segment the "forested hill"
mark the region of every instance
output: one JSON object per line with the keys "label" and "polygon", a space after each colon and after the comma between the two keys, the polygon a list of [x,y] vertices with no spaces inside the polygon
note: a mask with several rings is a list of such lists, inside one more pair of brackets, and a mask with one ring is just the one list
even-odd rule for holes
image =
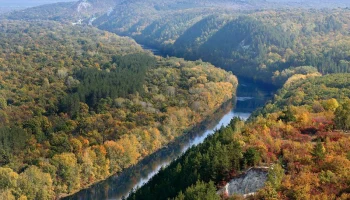
{"label": "forested hill", "polygon": [[289,10],[271,10],[261,11],[245,14],[239,14],[228,11],[198,9],[196,10],[182,10],[167,14],[155,19],[139,15],[133,13],[133,19],[123,20],[122,16],[115,15],[115,19],[102,21],[96,20],[96,24],[99,28],[122,34],[131,36],[141,43],[160,49],[166,53],[189,59],[201,59],[212,63],[227,70],[233,71],[235,74],[280,86],[293,74],[308,74],[317,71],[323,74],[334,73],[348,73],[350,68],[349,64],[350,60],[349,49],[350,37],[349,33],[350,9],[316,10],[293,9]]}
{"label": "forested hill", "polygon": [[159,49],[165,54],[173,55],[192,60],[202,59],[241,76],[253,79],[278,86],[282,86],[287,79],[294,74],[309,74],[317,71],[323,74],[349,72],[349,60],[350,37],[349,33],[350,11],[346,6],[350,7],[350,1],[332,1],[332,6],[339,6],[343,8],[325,9],[307,9],[323,7],[328,2],[312,0],[303,3],[296,1],[286,1],[280,2],[256,0],[246,1],[230,1],[226,0],[214,1],[209,0],[203,1],[166,0],[158,1],[153,0],[113,1],[94,1],[90,0],[73,3],[63,3],[38,7],[16,12],[8,15],[8,19],[34,20],[45,19],[77,24],[89,24],[108,31],[133,37],[137,42]]}
{"label": "forested hill", "polygon": [[0,21],[0,28],[0,199],[52,199],[75,192],[91,184],[123,170],[172,141],[211,114],[225,102],[232,98],[236,90],[237,78],[231,74],[202,61],[189,62],[176,58],[162,58],[145,51],[132,40],[87,26],[76,26],[44,21],[31,22],[15,21]]}
{"label": "forested hill", "polygon": [[223,187],[229,180],[245,171],[248,167],[259,166],[270,166],[265,186],[247,199],[350,199],[350,137],[348,133],[350,126],[349,116],[350,112],[350,74],[334,74],[323,76],[312,76],[300,78],[290,78],[286,85],[280,90],[272,101],[255,114],[246,124],[238,119],[233,119],[229,126],[218,130],[216,134],[206,139],[204,143],[191,149],[181,157],[159,172],[151,181],[131,195],[128,199],[174,199],[178,200],[195,199],[216,200],[223,199],[246,199],[240,194],[229,197],[224,194],[219,196],[216,189]]}
{"label": "forested hill", "polygon": [[8,19],[27,20],[47,20],[64,21],[69,22],[82,20],[86,23],[103,15],[107,16],[108,20],[116,19],[121,13],[126,14],[130,18],[136,17],[131,13],[138,14],[146,14],[148,20],[165,12],[167,13],[181,10],[196,9],[217,9],[221,11],[226,10],[234,11],[243,10],[253,10],[279,8],[294,8],[298,7],[307,8],[326,8],[349,7],[349,2],[345,0],[335,0],[331,2],[324,0],[311,0],[303,1],[287,0],[283,1],[265,0],[190,0],[145,0],[90,0],[81,0],[74,2],[64,2],[44,5],[13,12],[7,15]]}
{"label": "forested hill", "polygon": [[152,15],[157,15],[161,12],[168,12],[185,9],[191,9],[217,7],[223,8],[227,6],[233,8],[251,8],[261,4],[265,1],[259,0],[244,1],[236,0],[223,0],[215,1],[207,0],[203,1],[165,0],[155,1],[157,0],[148,0],[146,1],[140,0],[80,0],[76,2],[65,2],[50,4],[13,12],[7,15],[8,19],[25,20],[49,20],[69,22],[76,22],[80,20],[85,21],[85,23],[102,15],[106,15],[111,20],[115,13],[121,14],[121,12],[128,15],[123,17],[125,19],[133,17],[132,13],[144,13],[153,14],[146,17],[151,20]]}
{"label": "forested hill", "polygon": [[14,11],[8,14],[6,14],[6,18],[13,20],[31,20],[29,21],[38,20],[50,20],[64,22],[75,22],[79,23],[85,21],[84,23],[89,23],[93,18],[109,12],[119,3],[123,0],[78,0],[80,1],[66,2],[61,2],[52,4],[48,4],[40,6],[29,8],[22,10]]}

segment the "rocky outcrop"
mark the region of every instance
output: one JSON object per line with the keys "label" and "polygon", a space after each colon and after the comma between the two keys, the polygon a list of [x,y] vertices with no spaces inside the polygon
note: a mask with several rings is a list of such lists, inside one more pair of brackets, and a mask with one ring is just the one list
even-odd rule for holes
{"label": "rocky outcrop", "polygon": [[235,194],[248,195],[253,194],[258,190],[263,187],[267,179],[268,169],[270,168],[266,167],[259,167],[255,168],[251,168],[242,174],[234,178],[221,189],[217,192],[220,194],[224,194],[228,196]]}

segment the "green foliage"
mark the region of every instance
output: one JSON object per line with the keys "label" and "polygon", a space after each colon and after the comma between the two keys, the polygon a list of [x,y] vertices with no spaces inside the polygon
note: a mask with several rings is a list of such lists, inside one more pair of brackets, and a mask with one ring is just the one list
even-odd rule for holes
{"label": "green foliage", "polygon": [[[243,161],[242,149],[239,143],[232,138],[236,125],[241,121],[237,119],[233,119],[228,127],[218,130],[213,136],[209,136],[202,144],[192,148],[177,160],[171,163],[167,168],[163,169],[144,186],[138,190],[133,194],[130,195],[129,199],[163,199],[175,197],[181,191],[201,180],[207,183],[211,181],[217,182],[223,180],[228,175],[231,170],[237,171],[241,170],[240,166]],[[209,197],[217,198],[216,194],[209,194],[211,190],[212,186],[199,182],[198,184],[185,192],[183,195],[179,194],[178,199],[192,199],[196,197],[196,195],[203,195],[207,192]]]}
{"label": "green foliage", "polygon": [[143,93],[143,87],[147,69],[155,65],[155,59],[150,55],[138,53],[140,54],[133,54],[122,56],[113,56],[111,62],[103,65],[108,71],[104,70],[102,71],[94,68],[78,69],[74,74],[74,78],[80,82],[77,86],[70,89],[71,92],[61,101],[60,110],[64,112],[69,112],[72,116],[76,116],[80,111],[80,102],[86,103],[90,107],[96,109],[101,99],[114,99],[120,97],[126,97],[131,94],[135,94],[136,92]]}
{"label": "green foliage", "polygon": [[312,154],[313,158],[317,161],[320,161],[324,159],[326,154],[325,148],[324,147],[321,141],[320,140],[318,141],[317,142],[314,147],[311,154]]}
{"label": "green foliage", "polygon": [[322,171],[319,176],[320,181],[323,183],[330,184],[334,184],[336,181],[336,176],[332,171],[328,170],[326,171]]}
{"label": "green foliage", "polygon": [[341,30],[342,26],[342,23],[334,16],[327,16],[324,21],[320,21],[316,23],[315,31],[318,32],[322,32],[327,33],[335,31]]}
{"label": "green foliage", "polygon": [[282,112],[282,114],[278,119],[283,121],[284,122],[292,122],[296,121],[296,119],[293,113],[290,108],[289,106],[288,109]]}
{"label": "green foliage", "polygon": [[274,189],[278,190],[280,188],[281,184],[283,178],[285,173],[283,168],[282,167],[278,162],[277,164],[275,164],[269,168],[267,180],[271,185]]}
{"label": "green foliage", "polygon": [[183,195],[182,192],[174,199],[177,200],[196,200],[200,199],[205,200],[217,200],[221,199],[217,193],[216,194],[216,189],[213,182],[211,181],[208,183],[203,182],[201,181],[197,181],[196,184],[189,187],[188,187],[184,193]]}
{"label": "green foliage", "polygon": [[338,129],[349,130],[350,128],[350,100],[347,100],[343,103],[336,109],[335,114],[335,124]]}
{"label": "green foliage", "polygon": [[245,164],[247,164],[249,166],[254,166],[256,165],[260,162],[261,158],[260,153],[254,148],[249,148],[243,155],[244,160]]}
{"label": "green foliage", "polygon": [[13,154],[18,153],[26,148],[26,144],[30,137],[31,136],[22,129],[22,128],[13,126],[15,127],[0,127],[0,164],[3,165],[7,164],[11,162],[11,158]]}

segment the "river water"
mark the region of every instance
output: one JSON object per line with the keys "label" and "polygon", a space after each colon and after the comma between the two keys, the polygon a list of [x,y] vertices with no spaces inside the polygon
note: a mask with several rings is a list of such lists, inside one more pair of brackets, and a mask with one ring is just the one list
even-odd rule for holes
{"label": "river water", "polygon": [[170,162],[176,159],[192,146],[197,145],[203,142],[205,138],[212,134],[222,126],[228,125],[231,119],[235,117],[239,117],[246,120],[254,110],[264,104],[272,96],[273,90],[263,85],[249,82],[241,79],[237,92],[238,97],[234,100],[226,103],[209,118],[205,120],[191,131],[190,131],[177,139],[172,143],[142,160],[137,164],[125,170],[121,173],[114,175],[106,180],[100,182],[71,196],[65,198],[63,199],[76,200],[93,200],[122,199],[128,196],[129,192],[143,185],[159,171],[162,167],[166,167]]}

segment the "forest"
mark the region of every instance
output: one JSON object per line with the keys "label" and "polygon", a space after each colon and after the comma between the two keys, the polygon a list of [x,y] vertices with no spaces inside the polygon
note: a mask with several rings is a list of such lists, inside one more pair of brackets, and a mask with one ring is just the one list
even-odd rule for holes
{"label": "forest", "polygon": [[[256,199],[350,199],[350,74],[350,2],[343,0],[328,1],[309,0],[304,3],[288,0],[279,1],[267,0],[230,1],[226,0],[185,1],[181,0],[81,0],[77,2],[51,4],[0,15],[0,199],[53,199],[67,196],[122,171],[175,140],[208,117],[223,104],[234,97],[238,83],[236,76],[255,82],[278,87],[278,91],[265,106],[255,111],[247,121],[236,118],[227,126],[220,129],[201,144],[192,148],[157,174],[145,185],[131,194],[127,199],[172,199],[176,200],[209,199],[243,199],[243,195],[238,194],[230,197],[216,192],[232,179],[244,173],[249,167],[269,167],[267,180],[263,188],[247,198]],[[161,57],[144,50],[136,42],[158,50],[166,56]]]}
{"label": "forest", "polygon": [[[280,10],[271,10],[233,14],[227,10],[217,9],[207,10],[203,8],[194,10],[180,10],[164,16],[159,12],[160,18],[147,18],[147,22],[138,18],[137,13],[133,15],[134,20],[128,21],[113,15],[109,16],[109,20],[96,20],[95,25],[102,29],[125,35],[130,35],[138,42],[161,50],[167,54],[185,58],[191,60],[202,59],[222,68],[231,71],[237,75],[281,87],[288,78],[295,74],[307,74],[318,70],[321,74],[340,73],[349,73],[349,34],[348,27],[349,21],[349,8],[341,8],[330,10],[308,10],[302,9]],[[116,20],[112,20],[114,16],[119,18]]]}
{"label": "forest", "polygon": [[133,40],[87,26],[80,27],[45,21],[29,22],[6,20],[0,23],[0,168],[0,199],[52,199],[65,196],[106,178],[136,163],[141,159],[161,148],[203,120],[236,94],[237,80],[233,74],[217,68],[210,64],[199,61],[190,62],[179,58],[167,58],[157,57],[144,50]]}
{"label": "forest", "polygon": [[[265,1],[261,0],[239,1],[185,1],[179,0],[171,1],[167,0],[157,1],[152,0],[116,1],[105,0],[101,2],[90,0],[73,3],[52,4],[11,13],[3,17],[8,19],[31,20],[46,19],[75,24],[86,24],[121,35],[133,37],[138,43],[160,50],[165,55],[181,57],[190,60],[202,60],[229,71],[241,77],[247,78],[281,87],[288,78],[295,74],[308,74],[317,71],[322,74],[341,73],[348,73],[350,68],[349,64],[350,60],[349,49],[350,44],[348,25],[350,21],[349,2],[339,0],[330,2],[319,0],[311,0],[304,2],[302,6],[294,1]],[[334,9],[304,9],[311,8],[332,8]]]}
{"label": "forest", "polygon": [[350,125],[349,115],[350,111],[350,106],[349,74],[334,74],[323,76],[315,76],[305,79],[291,80],[279,91],[271,102],[255,113],[249,121],[244,122],[237,118],[233,119],[229,126],[221,128],[216,134],[206,139],[204,143],[191,149],[178,159],[170,164],[167,168],[163,169],[148,183],[132,194],[128,199],[174,199],[178,200],[203,199],[243,199],[243,196],[238,195],[230,197],[217,194],[217,188],[223,187],[229,180],[238,175],[250,166],[272,166],[268,172],[268,177],[265,186],[247,199],[349,199],[350,163],[350,138],[348,132]]}

